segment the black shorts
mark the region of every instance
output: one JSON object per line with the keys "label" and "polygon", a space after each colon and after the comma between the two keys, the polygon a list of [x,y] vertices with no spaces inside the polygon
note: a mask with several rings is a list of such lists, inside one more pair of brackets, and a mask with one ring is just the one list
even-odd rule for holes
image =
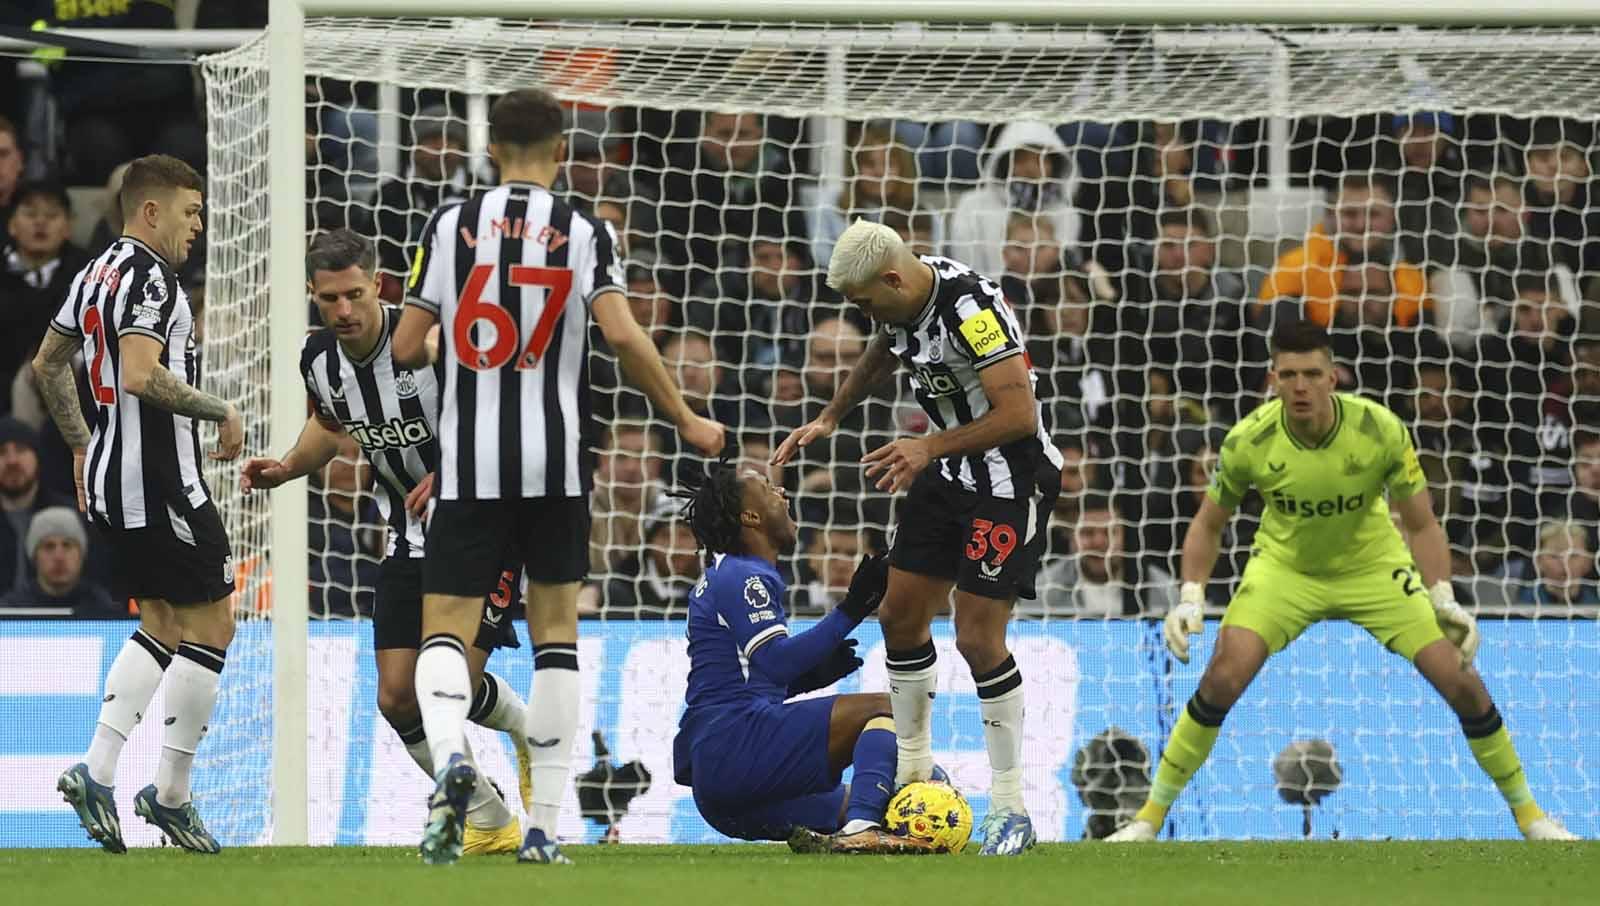
{"label": "black shorts", "polygon": [[488,595],[495,589],[505,562],[523,562],[529,582],[551,584],[580,582],[588,575],[590,523],[588,498],[541,498],[498,500],[437,500],[427,530],[423,589],[425,593],[464,596]]}
{"label": "black shorts", "polygon": [[199,507],[171,513],[163,520],[161,514],[152,514],[148,526],[136,529],[115,528],[97,519],[98,526],[111,552],[113,598],[159,599],[174,605],[200,605],[228,598],[234,590],[234,566],[226,532],[214,503],[208,500]]}
{"label": "black shorts", "polygon": [[1048,521],[1060,488],[1059,472],[1046,459],[1038,470],[1031,495],[1022,499],[1003,499],[977,494],[945,480],[931,466],[917,478],[900,506],[890,558],[891,566],[910,573],[955,581],[958,590],[1007,602],[1015,597],[1036,598],[1035,580],[1048,535]]}
{"label": "black shorts", "polygon": [[[374,649],[418,649],[421,643],[423,578],[424,568],[422,558],[387,557],[380,566],[373,617]],[[503,570],[494,591],[486,597],[484,612],[473,646],[490,653],[497,648],[519,648],[520,644],[514,628],[515,615],[520,605],[520,569],[513,564]]]}

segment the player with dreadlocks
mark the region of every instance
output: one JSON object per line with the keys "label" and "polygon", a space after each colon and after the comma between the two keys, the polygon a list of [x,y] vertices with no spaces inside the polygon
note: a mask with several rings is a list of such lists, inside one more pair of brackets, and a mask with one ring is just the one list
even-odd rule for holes
{"label": "player with dreadlocks", "polygon": [[[793,548],[798,532],[783,491],[752,470],[742,473],[724,463],[714,466],[702,484],[688,494],[682,513],[707,557],[707,571],[690,596],[687,629],[690,664],[684,712],[674,744],[675,782],[692,788],[699,812],[713,828],[731,837],[756,840],[787,839],[798,851],[923,852],[928,843],[889,835],[880,828],[893,787],[897,750],[887,695],[881,694],[836,695],[789,702],[789,698],[832,685],[862,666],[849,633],[877,608],[885,589],[888,566],[881,556],[864,557],[839,605],[808,631],[790,635],[782,602],[787,588],[776,567],[779,555]],[[854,764],[854,786],[840,784],[843,769]]]}

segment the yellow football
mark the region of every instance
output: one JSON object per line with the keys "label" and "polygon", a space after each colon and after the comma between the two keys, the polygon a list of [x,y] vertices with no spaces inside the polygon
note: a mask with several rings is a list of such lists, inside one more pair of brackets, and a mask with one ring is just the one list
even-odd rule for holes
{"label": "yellow football", "polygon": [[958,790],[949,784],[929,781],[908,784],[891,799],[885,818],[885,827],[891,833],[931,842],[945,852],[960,853],[970,838],[972,830],[972,812],[969,804]]}

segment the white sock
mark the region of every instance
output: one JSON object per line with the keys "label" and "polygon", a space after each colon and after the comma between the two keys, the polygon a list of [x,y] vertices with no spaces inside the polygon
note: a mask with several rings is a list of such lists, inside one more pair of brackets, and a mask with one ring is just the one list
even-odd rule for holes
{"label": "white sock", "polygon": [[133,729],[141,720],[174,654],[152,636],[140,628],[123,645],[105,677],[103,700],[93,738],[84,759],[91,777],[95,782],[110,786],[114,785],[118,760],[124,744]]}
{"label": "white sock", "polygon": [[532,811],[529,817],[529,827],[542,829],[550,839],[555,840],[562,799],[565,793],[571,766],[572,749],[577,728],[580,691],[576,643],[550,643],[535,648],[535,667],[526,715],[525,731],[531,751]]}
{"label": "white sock", "polygon": [[522,733],[526,709],[526,705],[522,699],[504,679],[493,673],[486,671],[481,676],[469,717],[473,722],[490,729],[508,733]]}
{"label": "white sock", "polygon": [[862,832],[871,829],[879,827],[879,823],[861,819],[853,819],[845,824],[839,831],[839,835],[844,836]]}
{"label": "white sock", "polygon": [[896,786],[929,779],[932,771],[931,736],[931,715],[937,675],[935,648],[931,640],[918,648],[886,653],[891,705],[896,733],[897,755]]}
{"label": "white sock", "polygon": [[221,671],[225,663],[225,650],[186,641],[179,645],[177,655],[166,673],[164,698],[167,715],[156,783],[158,804],[170,807],[182,806],[191,800],[190,775],[195,754],[206,731],[217,700]]}
{"label": "white sock", "polygon": [[983,722],[986,746],[992,770],[992,784],[990,792],[990,811],[1026,812],[1022,794],[1022,742],[1024,707],[1022,678],[1013,658],[1009,655],[1000,666],[982,676],[974,676],[980,700],[980,711]]}
{"label": "white sock", "polygon": [[434,776],[433,764],[428,742],[420,717],[411,724],[404,726],[391,723],[408,754],[424,773],[431,778]]}
{"label": "white sock", "polygon": [[[498,792],[480,769],[478,780],[468,804],[466,822],[477,829],[496,830],[512,822],[514,817]],[[469,743],[464,741],[466,757],[476,766],[476,762]]]}
{"label": "white sock", "polygon": [[451,757],[465,752],[464,727],[470,704],[471,693],[468,669],[462,642],[453,636],[440,634],[425,640],[418,656],[415,669],[415,692],[435,772],[444,770]]}

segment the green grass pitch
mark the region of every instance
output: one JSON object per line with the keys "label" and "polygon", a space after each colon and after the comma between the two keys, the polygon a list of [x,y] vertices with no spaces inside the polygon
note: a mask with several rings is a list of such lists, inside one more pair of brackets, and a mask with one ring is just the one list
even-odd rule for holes
{"label": "green grass pitch", "polygon": [[509,857],[471,858],[449,868],[419,865],[414,850],[393,848],[233,849],[213,858],[169,850],[136,850],[118,858],[93,850],[0,850],[0,888],[5,902],[30,905],[91,903],[226,906],[238,904],[374,906],[532,904],[583,906],[623,903],[657,906],[854,906],[873,903],[912,906],[1059,904],[1382,904],[1575,904],[1600,902],[1600,843],[1544,844],[1481,842],[1182,843],[1116,847],[1100,844],[1046,845],[1019,859],[794,856],[780,845],[572,847],[573,867],[522,866]]}

